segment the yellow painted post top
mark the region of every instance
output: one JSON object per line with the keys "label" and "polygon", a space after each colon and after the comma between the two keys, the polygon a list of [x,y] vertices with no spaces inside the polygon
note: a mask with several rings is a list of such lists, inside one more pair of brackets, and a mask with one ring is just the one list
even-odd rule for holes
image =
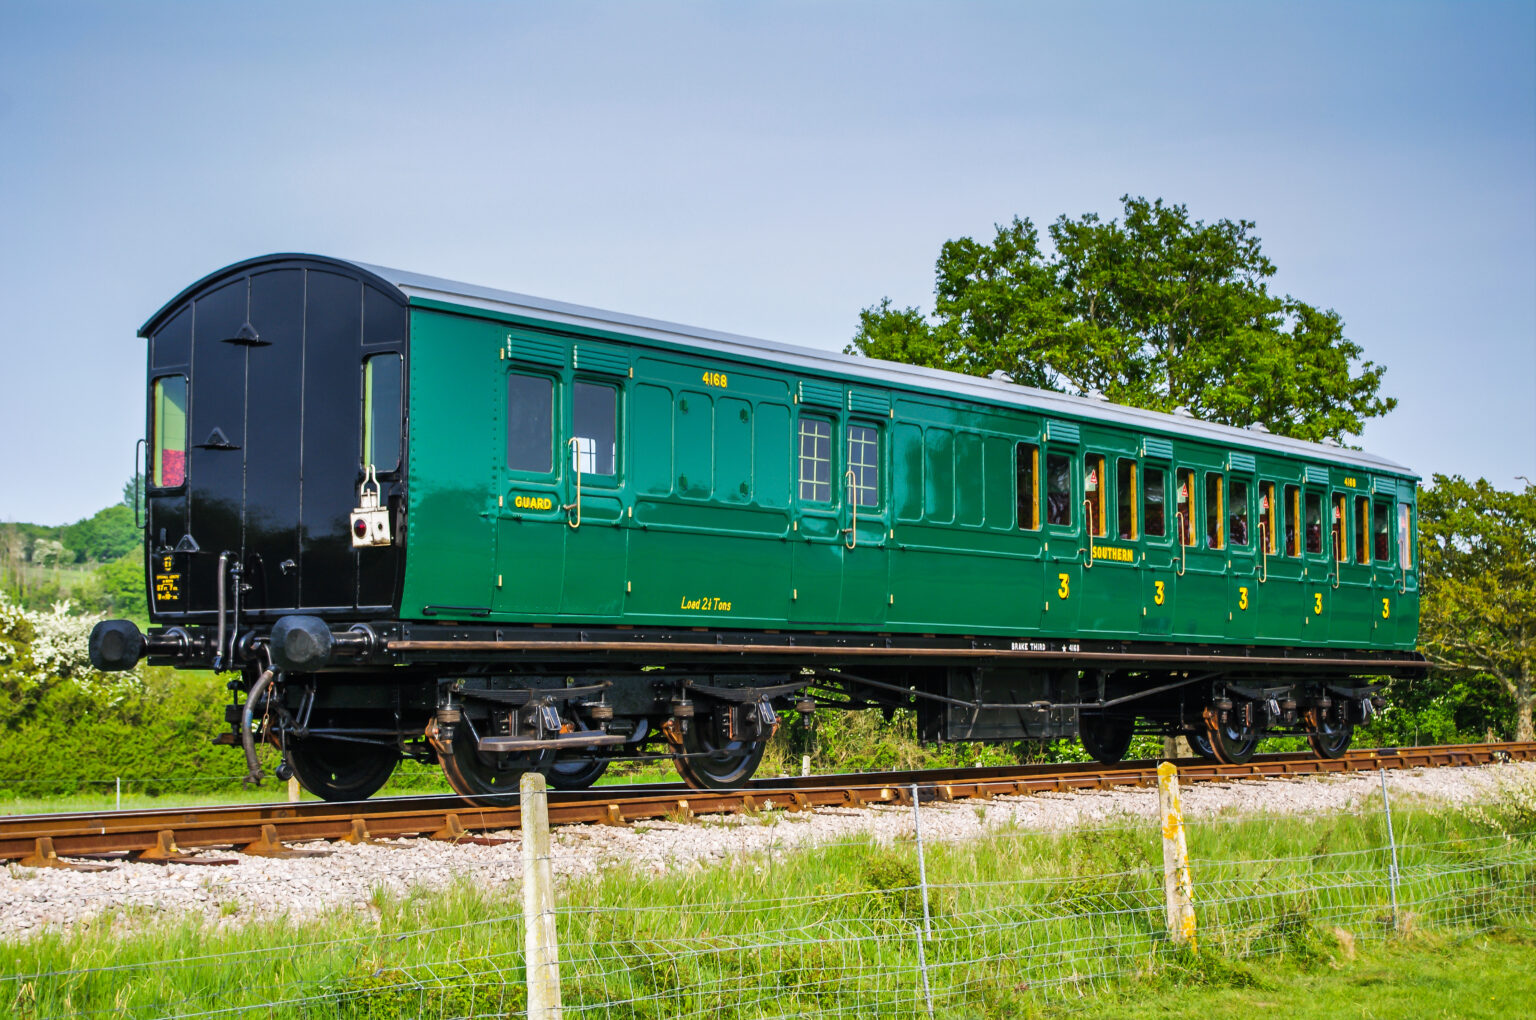
{"label": "yellow painted post top", "polygon": [[1169,779],[1177,775],[1178,770],[1176,764],[1166,761],[1159,765],[1158,772],[1160,783],[1166,784]]}

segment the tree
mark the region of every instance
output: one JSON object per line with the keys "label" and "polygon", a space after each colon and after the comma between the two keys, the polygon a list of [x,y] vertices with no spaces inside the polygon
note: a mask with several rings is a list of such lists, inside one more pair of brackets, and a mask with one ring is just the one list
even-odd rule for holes
{"label": "tree", "polygon": [[1496,679],[1514,703],[1516,740],[1533,741],[1533,710],[1536,706],[1536,590],[1536,487],[1528,482],[1520,492],[1498,490],[1483,479],[1471,484],[1459,476],[1436,475],[1431,486],[1421,488],[1419,499],[1421,596],[1420,646],[1437,666],[1461,674],[1486,674]]}
{"label": "tree", "polygon": [[64,528],[62,538],[65,547],[75,554],[75,562],[111,562],[139,547],[142,537],[139,529],[135,527],[134,511],[129,507],[119,503],[100,510],[92,516]]}
{"label": "tree", "polygon": [[1257,422],[1282,435],[1335,442],[1360,431],[1365,419],[1391,411],[1395,399],[1379,397],[1383,368],[1361,359],[1362,349],[1345,335],[1342,317],[1295,298],[1270,294],[1266,282],[1275,273],[1249,220],[1192,221],[1185,206],[1123,196],[1123,220],[1061,216],[1048,228],[1053,252],[1047,255],[1032,221],[1018,218],[998,227],[990,246],[966,237],[943,244],[935,269],[935,310],[929,317],[916,308],[895,309],[887,299],[861,311],[859,329],[845,352],[981,375],[1001,370],[1025,385],[1085,394],[1096,390],[1115,402],[1166,411],[1184,406],[1201,419],[1243,427]]}

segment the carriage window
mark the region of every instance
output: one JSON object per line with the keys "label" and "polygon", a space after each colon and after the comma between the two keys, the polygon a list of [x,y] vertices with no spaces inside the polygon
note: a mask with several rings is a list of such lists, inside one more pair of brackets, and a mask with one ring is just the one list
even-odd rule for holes
{"label": "carriage window", "polygon": [[1105,536],[1106,530],[1105,509],[1106,505],[1105,494],[1107,483],[1104,467],[1104,457],[1090,454],[1084,458],[1084,501],[1087,506],[1089,534],[1095,536]]}
{"label": "carriage window", "polygon": [[1308,493],[1306,497],[1305,524],[1305,534],[1306,552],[1311,553],[1319,553],[1323,552],[1321,495],[1316,493]]}
{"label": "carriage window", "polygon": [[853,504],[860,507],[875,507],[879,505],[878,456],[878,433],[876,428],[864,425],[848,424],[847,429],[847,440],[848,446],[847,461],[848,469],[852,474]]}
{"label": "carriage window", "polygon": [[1245,481],[1233,480],[1231,484],[1229,518],[1229,532],[1231,543],[1235,546],[1247,546],[1249,542],[1249,512],[1247,486]]}
{"label": "carriage window", "polygon": [[151,468],[151,484],[156,487],[168,488],[182,485],[186,479],[187,385],[186,377],[177,375],[159,378],[153,382],[152,409],[153,460]]}
{"label": "carriage window", "polygon": [[1135,461],[1130,459],[1120,459],[1117,464],[1117,482],[1118,532],[1120,538],[1124,540],[1135,540],[1138,536],[1136,488],[1137,484],[1137,466]]}
{"label": "carriage window", "polygon": [[800,499],[804,501],[827,503],[831,502],[831,437],[832,425],[829,420],[812,417],[801,417],[799,427],[799,487]]}
{"label": "carriage window", "polygon": [[1207,527],[1208,548],[1219,549],[1224,547],[1225,530],[1223,478],[1220,474],[1206,474],[1206,497],[1205,516]]}
{"label": "carriage window", "polygon": [[1357,562],[1368,565],[1371,561],[1370,531],[1371,519],[1371,505],[1368,497],[1356,497],[1354,512],[1355,554]]}
{"label": "carriage window", "polygon": [[1411,506],[1406,503],[1398,503],[1398,562],[1401,569],[1405,571],[1413,568],[1412,553],[1411,512]]}
{"label": "carriage window", "polygon": [[1260,504],[1259,509],[1260,543],[1266,553],[1273,555],[1278,552],[1277,535],[1275,524],[1279,511],[1276,500],[1274,483],[1264,482],[1260,484]]}
{"label": "carriage window", "polygon": [[1017,511],[1019,528],[1033,530],[1039,528],[1039,495],[1038,491],[1039,449],[1035,445],[1021,443],[1016,445]]}
{"label": "carriage window", "polygon": [[1195,545],[1195,523],[1193,517],[1192,495],[1195,485],[1195,473],[1191,470],[1181,470],[1177,472],[1178,482],[1176,519],[1178,523],[1179,538],[1182,545],[1191,546]]}
{"label": "carriage window", "polygon": [[1331,505],[1331,537],[1333,554],[1336,562],[1348,562],[1347,529],[1347,517],[1348,497],[1341,494],[1335,494]]}
{"label": "carriage window", "polygon": [[1148,468],[1146,474],[1144,493],[1144,525],[1147,536],[1163,537],[1166,533],[1165,506],[1165,492],[1166,472],[1160,468]]}
{"label": "carriage window", "polygon": [[1286,551],[1288,556],[1299,557],[1302,553],[1302,535],[1301,524],[1302,518],[1300,489],[1296,486],[1285,486],[1285,515]]}
{"label": "carriage window", "polygon": [[573,437],[572,450],[573,469],[583,474],[616,475],[617,409],[617,391],[611,386],[581,381],[576,381],[572,391]]}
{"label": "carriage window", "polygon": [[369,357],[364,363],[363,428],[363,465],[372,465],[379,474],[395,470],[400,464],[402,421],[401,394],[401,359],[398,354],[391,353]]}
{"label": "carriage window", "polygon": [[1391,513],[1390,503],[1379,502],[1374,505],[1372,518],[1374,557],[1377,561],[1385,563],[1390,561],[1391,551],[1390,535]]}
{"label": "carriage window", "polygon": [[508,377],[507,444],[507,465],[510,470],[546,473],[552,471],[553,425],[553,381],[547,377],[510,373]]}
{"label": "carriage window", "polygon": [[1071,526],[1073,520],[1073,503],[1071,493],[1070,460],[1068,456],[1061,454],[1047,454],[1047,524]]}

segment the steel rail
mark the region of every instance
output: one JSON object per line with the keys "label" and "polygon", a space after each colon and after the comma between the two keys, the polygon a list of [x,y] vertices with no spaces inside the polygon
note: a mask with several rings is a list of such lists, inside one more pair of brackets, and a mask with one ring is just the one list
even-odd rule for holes
{"label": "steel rail", "polygon": [[[365,841],[371,839],[424,836],[445,841],[476,841],[476,833],[519,828],[520,812],[516,795],[508,795],[504,805],[478,806],[451,795],[375,799],[349,803],[312,802],[0,817],[0,859],[45,864],[60,858],[123,854],[142,860],[187,860],[186,850],[229,846],[250,854],[278,856],[294,852],[285,844],[321,840]],[[791,810],[909,802],[914,783],[922,799],[949,800],[1060,791],[1154,785],[1158,760],[1102,765],[1095,763],[1065,763],[758,779],[735,791],[700,791],[678,783],[604,787],[549,794],[551,824],[620,824],[646,818],[688,818],[696,814],[758,811],[769,806]],[[1180,759],[1180,779],[1186,783],[1420,767],[1477,765],[1510,761],[1536,761],[1536,741],[1407,748],[1359,749],[1337,759],[1320,759],[1308,753],[1266,754],[1242,765],[1224,765],[1204,759]]]}

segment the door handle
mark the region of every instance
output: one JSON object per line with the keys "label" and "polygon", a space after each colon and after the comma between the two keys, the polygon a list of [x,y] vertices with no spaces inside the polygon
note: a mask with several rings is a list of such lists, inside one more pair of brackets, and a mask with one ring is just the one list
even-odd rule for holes
{"label": "door handle", "polygon": [[846,549],[854,549],[857,545],[857,507],[858,509],[856,478],[854,470],[850,468],[845,473],[845,479],[848,503],[851,514],[851,526],[842,531],[850,537],[845,542]]}
{"label": "door handle", "polygon": [[1092,511],[1093,500],[1084,499],[1083,503],[1085,510],[1084,527],[1088,548],[1080,548],[1079,552],[1083,557],[1082,567],[1089,570],[1093,564],[1091,551],[1092,541],[1094,534],[1094,525]]}
{"label": "door handle", "polygon": [[[581,472],[579,438],[573,437],[566,444],[572,448],[575,486],[575,500],[571,503],[562,505],[562,509],[568,512],[568,525],[573,529],[578,529],[581,524],[582,498]],[[574,514],[569,513],[574,509]]]}

